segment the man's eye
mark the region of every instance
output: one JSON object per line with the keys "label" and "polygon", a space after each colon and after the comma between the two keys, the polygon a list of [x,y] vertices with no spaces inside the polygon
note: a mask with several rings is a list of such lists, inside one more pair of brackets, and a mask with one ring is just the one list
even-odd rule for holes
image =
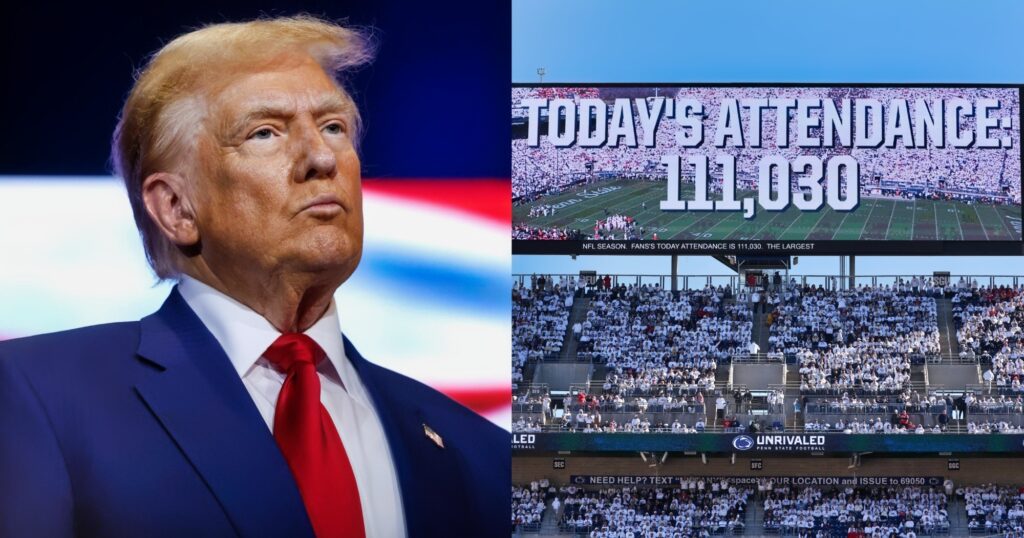
{"label": "man's eye", "polygon": [[344,134],[344,128],[341,123],[331,123],[324,127],[324,130],[330,134]]}
{"label": "man's eye", "polygon": [[270,139],[273,135],[273,131],[269,128],[263,128],[254,132],[250,137],[252,139]]}

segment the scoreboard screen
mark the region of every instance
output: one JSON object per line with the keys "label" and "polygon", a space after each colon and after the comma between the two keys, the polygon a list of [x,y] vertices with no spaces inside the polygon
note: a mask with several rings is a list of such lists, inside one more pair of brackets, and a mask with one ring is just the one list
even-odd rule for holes
{"label": "scoreboard screen", "polygon": [[1021,87],[1002,85],[608,85],[519,86],[512,89],[513,253],[624,254],[1021,254]]}

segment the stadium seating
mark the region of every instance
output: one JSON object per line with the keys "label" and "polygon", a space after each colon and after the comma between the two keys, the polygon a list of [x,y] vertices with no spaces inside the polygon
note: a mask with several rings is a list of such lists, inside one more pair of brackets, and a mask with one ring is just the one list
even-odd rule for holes
{"label": "stadium seating", "polygon": [[549,276],[547,283],[539,288],[516,285],[512,291],[512,380],[514,385],[523,381],[523,368],[527,361],[540,359],[558,353],[561,349],[568,321],[568,317],[575,288],[566,284],[552,284]]}
{"label": "stadium seating", "polygon": [[989,535],[999,533],[1007,535],[1018,536],[1024,533],[1024,488],[992,485],[985,485],[963,488],[966,514],[968,519],[968,527],[971,533]]}
{"label": "stadium seating", "polygon": [[635,387],[685,383],[704,389],[714,388],[714,372],[719,362],[728,362],[733,355],[745,352],[749,344],[752,324],[750,310],[746,305],[730,303],[728,291],[711,288],[681,291],[676,294],[658,287],[643,285],[596,291],[584,324],[579,355],[606,364],[612,373],[608,378],[619,390],[628,391]]}
{"label": "stadium seating", "polygon": [[910,487],[871,488],[850,486],[827,490],[816,487],[775,486],[763,499],[764,518],[763,523],[766,532],[790,535],[817,536],[845,537],[851,529],[858,529],[870,536],[903,536],[902,532],[911,529],[919,535],[948,532],[950,524],[947,509],[946,495],[937,489]]}
{"label": "stadium seating", "polygon": [[[1018,432],[1024,416],[1024,395],[1020,391],[1024,373],[1024,294],[1011,287],[988,288],[967,280],[947,283],[919,277],[900,279],[891,284],[845,289],[790,283],[762,291],[763,303],[752,306],[753,295],[745,288],[709,287],[672,292],[634,277],[620,277],[596,284],[569,277],[536,277],[514,288],[513,355],[514,377],[518,384],[527,365],[555,359],[593,365],[596,375],[572,390],[572,398],[551,400],[546,388],[532,394],[517,389],[513,409],[513,426],[517,431],[646,432],[740,431],[756,420],[761,431],[792,425],[798,431],[868,433],[953,433]],[[785,363],[791,377],[753,377],[757,386],[732,385],[732,362],[771,361],[772,356]],[[924,370],[944,367],[944,360],[958,364],[959,384],[950,384],[948,373],[938,385],[929,383]],[[727,399],[727,412],[737,426],[723,429],[713,406],[720,392]],[[756,318],[768,351],[756,357],[750,354]],[[993,376],[991,386],[981,383],[964,366],[973,362]],[[959,359],[942,350],[953,342],[959,344]],[[797,398],[803,413],[792,412]],[[563,341],[572,344],[563,354]],[[940,317],[938,302],[946,305]]]}
{"label": "stadium seating", "polygon": [[546,505],[542,492],[532,491],[528,488],[513,486],[511,491],[512,505],[511,516],[512,532],[535,532],[539,531]]}
{"label": "stadium seating", "polygon": [[1024,391],[1024,328],[1024,294],[1021,289],[1009,287],[979,287],[962,283],[953,298],[953,314],[961,357],[979,360],[983,368],[991,372],[991,380],[986,381],[988,388],[1007,393],[1019,393]]}
{"label": "stadium seating", "polygon": [[801,391],[807,393],[832,394],[848,391],[871,393],[899,393],[907,387],[912,362],[923,363],[928,356],[938,355],[940,350],[935,299],[927,295],[901,292],[888,286],[874,288],[866,287],[849,290],[836,291],[813,287],[790,287],[781,293],[776,308],[770,313],[771,351],[783,353],[788,359],[795,360],[801,375]]}
{"label": "stadium seating", "polygon": [[602,489],[587,489],[570,486],[561,488],[558,495],[564,498],[564,507],[560,521],[561,531],[588,535],[595,538],[608,538],[638,533],[641,537],[654,533],[669,533],[673,536],[700,536],[704,534],[722,534],[730,530],[742,529],[747,502],[752,490],[733,486],[701,478],[684,479],[685,489],[617,487]]}
{"label": "stadium seating", "polygon": [[[729,534],[796,536],[843,538],[850,536],[891,538],[957,535],[1001,536],[1015,538],[1024,534],[1024,486],[990,484],[962,486],[955,490],[951,481],[944,488],[912,486],[799,486],[779,484],[767,478],[757,480],[756,506],[754,483],[750,478],[682,477],[672,487],[551,485],[546,479],[512,487],[512,534],[538,533],[545,518],[562,533],[601,538],[648,536],[694,537]],[[744,528],[760,522],[759,528]]]}

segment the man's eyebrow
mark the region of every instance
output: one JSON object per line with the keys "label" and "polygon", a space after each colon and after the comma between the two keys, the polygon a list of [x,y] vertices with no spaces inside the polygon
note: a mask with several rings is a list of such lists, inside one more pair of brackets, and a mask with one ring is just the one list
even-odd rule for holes
{"label": "man's eyebrow", "polygon": [[354,110],[354,105],[351,99],[347,99],[338,94],[333,93],[322,96],[313,107],[313,115],[316,117],[332,113],[336,113],[351,114]]}
{"label": "man's eyebrow", "polygon": [[228,128],[228,132],[233,135],[238,135],[252,123],[261,119],[276,118],[287,118],[295,115],[295,110],[293,106],[289,104],[281,102],[282,103],[260,103],[247,110],[235,120],[229,122]]}
{"label": "man's eyebrow", "polygon": [[[252,123],[259,120],[271,118],[287,119],[295,115],[297,111],[292,103],[282,102],[259,103],[241,115],[238,120],[231,122],[229,132],[236,135],[245,129]],[[354,103],[349,99],[337,94],[328,94],[317,99],[312,108],[313,117],[318,117],[334,113],[350,115],[355,111]]]}

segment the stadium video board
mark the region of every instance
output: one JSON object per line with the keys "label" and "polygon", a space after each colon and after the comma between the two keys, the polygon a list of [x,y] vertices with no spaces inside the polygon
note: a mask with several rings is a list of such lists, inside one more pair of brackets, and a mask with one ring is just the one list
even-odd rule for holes
{"label": "stadium video board", "polygon": [[538,452],[580,452],[633,453],[641,451],[650,451],[790,455],[817,453],[834,455],[861,452],[871,452],[889,454],[936,454],[940,453],[975,454],[1024,454],[1024,434],[908,434],[904,435],[884,434],[806,433],[761,433],[755,434],[731,433],[709,433],[687,434],[665,433],[553,433],[513,433],[511,446],[514,453],[527,454]]}
{"label": "stadium video board", "polygon": [[652,84],[552,85],[515,85],[512,90],[513,254],[928,254],[1007,255],[1024,253],[1021,229],[1021,85],[1004,85]]}

